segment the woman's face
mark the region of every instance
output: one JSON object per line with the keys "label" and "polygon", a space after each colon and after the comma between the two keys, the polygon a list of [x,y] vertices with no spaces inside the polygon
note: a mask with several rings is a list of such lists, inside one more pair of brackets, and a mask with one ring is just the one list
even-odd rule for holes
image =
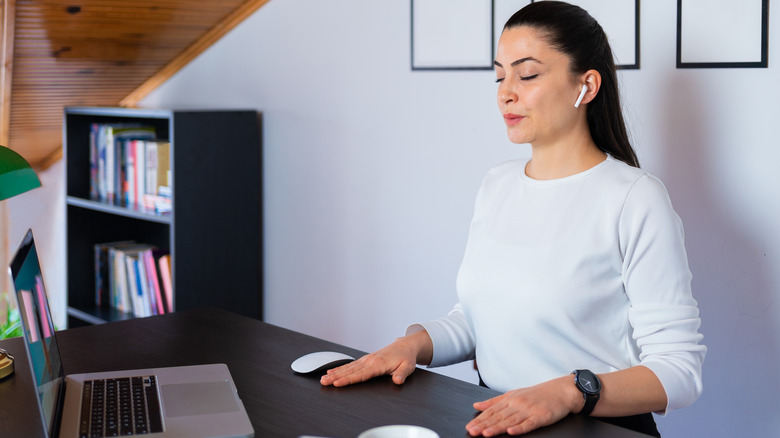
{"label": "woman's face", "polygon": [[537,30],[526,26],[522,26],[505,30],[500,37],[495,62],[495,69],[498,85],[498,105],[505,122],[509,139],[514,143],[531,143],[535,145],[554,144],[570,133],[579,116],[584,112],[585,108],[575,109],[574,104],[582,88],[582,83],[578,83],[570,71],[570,61],[568,56],[552,48]]}

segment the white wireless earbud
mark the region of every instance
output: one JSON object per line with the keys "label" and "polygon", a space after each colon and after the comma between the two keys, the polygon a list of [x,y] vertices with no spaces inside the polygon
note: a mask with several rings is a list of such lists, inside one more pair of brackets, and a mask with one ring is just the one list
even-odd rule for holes
{"label": "white wireless earbud", "polygon": [[579,108],[579,106],[581,103],[588,89],[587,85],[583,85],[580,93],[574,105],[575,108]]}

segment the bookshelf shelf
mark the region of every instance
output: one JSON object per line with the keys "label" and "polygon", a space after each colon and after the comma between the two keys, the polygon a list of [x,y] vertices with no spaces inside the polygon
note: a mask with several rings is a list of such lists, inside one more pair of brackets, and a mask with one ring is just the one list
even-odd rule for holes
{"label": "bookshelf shelf", "polygon": [[[117,108],[65,108],[63,140],[66,171],[65,184],[68,325],[75,326],[117,321],[134,317],[106,305],[96,304],[96,267],[94,250],[95,244],[130,240],[151,245],[170,253],[173,310],[207,306],[221,308],[255,318],[262,319],[262,170],[259,114],[255,111],[190,111]],[[163,214],[148,210],[112,204],[94,199],[92,184],[94,168],[90,158],[90,137],[93,124],[124,124],[129,123],[154,126],[157,139],[170,143],[171,212]]]}
{"label": "bookshelf shelf", "polygon": [[108,204],[101,202],[84,199],[72,196],[67,196],[67,205],[74,206],[121,216],[168,224],[172,224],[172,214],[161,214]]}

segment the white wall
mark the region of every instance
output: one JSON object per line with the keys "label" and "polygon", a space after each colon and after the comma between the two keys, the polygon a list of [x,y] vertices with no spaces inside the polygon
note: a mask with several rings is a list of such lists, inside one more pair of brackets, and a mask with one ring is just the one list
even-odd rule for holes
{"label": "white wall", "polygon": [[[409,64],[409,1],[272,1],[143,101],[142,106],[168,108],[256,108],[264,113],[265,251],[265,318],[269,322],[367,350],[378,348],[402,333],[407,324],[445,314],[455,300],[454,281],[464,247],[474,196],[485,171],[502,160],[529,154],[527,147],[509,144],[495,104],[493,72],[411,72]],[[688,252],[709,352],[705,364],[705,393],[695,405],[658,421],[665,437],[777,436],[780,432],[777,398],[780,385],[775,368],[780,359],[780,188],[778,127],[780,22],[776,1],[770,12],[770,69],[675,70],[676,1],[665,0],[641,3],[641,70],[621,72],[628,122],[642,165],[664,179],[686,228]],[[473,380],[467,365],[449,373]]]}
{"label": "white wall", "polygon": [[[8,239],[9,261],[24,237],[27,230],[32,228],[39,255],[44,281],[50,301],[55,327],[59,329],[66,329],[65,263],[64,208],[64,162],[60,160],[44,171],[38,171],[41,187],[7,200],[9,215]],[[8,287],[3,289],[13,294],[13,289],[10,282]],[[15,299],[11,298],[11,301],[15,307]]]}

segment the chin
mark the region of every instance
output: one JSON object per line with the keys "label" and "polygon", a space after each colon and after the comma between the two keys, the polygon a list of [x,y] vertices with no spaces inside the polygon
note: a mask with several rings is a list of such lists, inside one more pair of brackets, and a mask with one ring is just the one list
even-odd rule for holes
{"label": "chin", "polygon": [[529,141],[531,141],[529,137],[524,135],[518,135],[518,133],[514,133],[510,131],[507,133],[509,141],[515,144],[526,144],[531,142]]}
{"label": "chin", "polygon": [[530,143],[533,139],[532,140],[533,135],[527,131],[529,129],[524,129],[519,126],[507,126],[507,136],[510,142],[517,144],[523,144]]}

